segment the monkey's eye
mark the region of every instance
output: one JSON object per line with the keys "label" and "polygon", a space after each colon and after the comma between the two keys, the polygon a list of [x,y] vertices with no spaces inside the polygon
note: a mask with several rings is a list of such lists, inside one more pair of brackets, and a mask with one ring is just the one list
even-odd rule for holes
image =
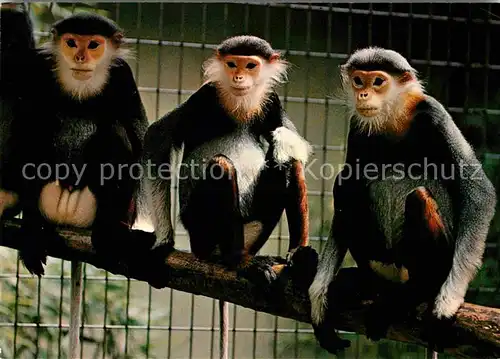
{"label": "monkey's eye", "polygon": [[363,84],[363,83],[360,77],[358,76],[357,76],[353,78],[354,84],[357,86],[362,86]]}
{"label": "monkey's eye", "polygon": [[246,67],[249,69],[252,69],[256,67],[257,65],[254,63],[248,63]]}
{"label": "monkey's eye", "polygon": [[235,63],[230,61],[231,62],[227,62],[228,67],[233,68],[237,67],[236,66],[236,64]]}
{"label": "monkey's eye", "polygon": [[70,39],[66,41],[66,43],[68,47],[73,47],[71,48],[77,47],[76,43],[74,39]]}
{"label": "monkey's eye", "polygon": [[373,85],[376,86],[381,86],[385,81],[385,80],[379,77],[378,77],[374,80]]}
{"label": "monkey's eye", "polygon": [[88,47],[90,49],[96,49],[100,44],[98,42],[94,41],[90,41]]}

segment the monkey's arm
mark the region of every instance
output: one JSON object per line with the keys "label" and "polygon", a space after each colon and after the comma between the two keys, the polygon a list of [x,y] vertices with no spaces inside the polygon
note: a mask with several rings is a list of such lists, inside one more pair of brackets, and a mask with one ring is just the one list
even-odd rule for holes
{"label": "monkey's arm", "polygon": [[118,84],[121,93],[123,93],[123,97],[118,99],[121,108],[122,118],[122,123],[127,133],[127,136],[131,144],[134,160],[138,160],[143,150],[143,143],[146,132],[148,128],[148,121],[143,103],[130,67],[126,61],[122,59],[117,59],[117,66],[113,67],[113,71],[120,73],[113,75],[120,80]]}
{"label": "monkey's arm", "polygon": [[273,158],[279,163],[286,163],[291,159],[300,160],[303,164],[307,163],[312,152],[312,146],[298,132],[296,128],[284,110],[281,110],[279,116],[279,125],[271,132],[273,148]]}
{"label": "monkey's arm", "polygon": [[[463,302],[469,284],[475,275],[481,264],[490,223],[494,215],[497,199],[494,187],[484,172],[471,147],[466,141],[460,131],[442,105],[432,99],[418,106],[424,109],[417,117],[425,117],[426,123],[430,129],[426,135],[430,142],[431,149],[438,164],[444,164],[445,168],[451,165],[453,177],[444,182],[450,192],[453,201],[454,215],[454,230],[456,238],[452,267],[435,301],[433,313],[438,318],[449,318],[453,316]],[[445,174],[451,174],[448,169]]]}
{"label": "monkey's arm", "polygon": [[179,149],[184,141],[182,134],[181,120],[187,119],[182,115],[184,107],[180,106],[151,125],[147,131],[145,136],[144,145],[143,164],[145,168],[142,184],[157,239],[157,245],[164,243],[168,243],[173,245],[173,230],[170,211],[171,205],[171,180],[174,169],[172,168],[171,157],[175,149]]}
{"label": "monkey's arm", "polygon": [[326,313],[328,292],[330,284],[334,279],[343,262],[348,249],[348,241],[351,235],[356,235],[354,229],[359,227],[359,208],[365,200],[364,195],[365,182],[362,176],[358,176],[352,172],[358,157],[358,149],[359,145],[356,141],[355,131],[351,129],[349,133],[347,146],[348,150],[346,156],[344,167],[338,174],[335,179],[333,189],[333,194],[334,214],[328,239],[325,247],[322,252],[316,276],[312,284],[309,289],[309,294],[311,302],[311,309],[312,321],[314,325],[319,325],[324,319]]}

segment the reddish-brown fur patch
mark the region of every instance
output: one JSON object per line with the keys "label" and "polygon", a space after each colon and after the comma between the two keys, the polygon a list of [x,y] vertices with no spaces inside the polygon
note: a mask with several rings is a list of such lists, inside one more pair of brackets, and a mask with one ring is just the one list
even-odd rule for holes
{"label": "reddish-brown fur patch", "polygon": [[392,126],[388,127],[387,130],[399,136],[404,135],[408,130],[412,122],[414,113],[417,105],[424,99],[424,95],[421,93],[415,92],[411,92],[406,94],[406,99],[404,100],[403,109],[400,115],[395,117],[392,123]]}
{"label": "reddish-brown fur patch", "polygon": [[305,176],[302,164],[298,161],[294,161],[292,169],[293,168],[294,173],[292,175],[295,180],[291,185],[290,202],[288,205],[291,210],[287,210],[287,217],[292,227],[290,233],[290,237],[289,250],[295,249],[301,246],[307,246],[309,238],[308,236],[309,230],[309,216],[307,190]]}
{"label": "reddish-brown fur patch", "polygon": [[418,198],[423,202],[424,206],[424,216],[426,220],[427,225],[431,233],[437,238],[445,229],[442,219],[438,211],[438,206],[434,199],[430,195],[427,190],[419,188],[415,192]]}

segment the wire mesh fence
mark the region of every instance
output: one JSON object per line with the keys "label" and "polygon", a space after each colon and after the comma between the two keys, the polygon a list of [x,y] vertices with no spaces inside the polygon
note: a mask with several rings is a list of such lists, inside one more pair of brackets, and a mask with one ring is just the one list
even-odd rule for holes
{"label": "wire mesh fence", "polygon": [[[496,189],[500,188],[500,54],[494,46],[500,34],[500,5],[487,3],[479,4],[310,4],[176,3],[31,3],[30,8],[40,42],[45,40],[49,26],[53,20],[76,11],[98,11],[118,22],[126,31],[126,42],[136,55],[129,60],[151,123],[189,97],[202,83],[201,64],[225,37],[246,33],[266,38],[293,65],[288,83],[278,90],[284,107],[299,130],[313,145],[315,152],[307,173],[308,194],[310,210],[310,238],[314,247],[320,251],[328,232],[333,211],[331,192],[334,178],[344,159],[347,120],[340,103],[333,95],[338,84],[338,67],[354,49],[369,46],[383,46],[401,52],[419,72],[430,94],[442,101],[475,149]],[[85,265],[80,358],[218,358],[218,313],[215,300],[169,289],[157,290],[144,283],[117,276]],[[1,248],[0,273],[0,358],[65,358],[69,317],[70,263],[49,257],[46,275],[41,279],[31,277],[18,260],[16,252]],[[231,305],[230,312],[230,358],[325,358],[330,356],[316,344],[309,325]],[[500,215],[496,214],[491,228],[483,267],[469,290],[467,301],[500,307]],[[387,341],[372,344],[362,336],[346,333],[353,341],[352,347],[344,354],[344,358],[424,358],[425,348]],[[288,232],[284,217],[263,249],[262,254],[286,254]],[[176,242],[179,249],[189,249],[186,230],[176,223]],[[349,257],[344,264],[354,265]]]}

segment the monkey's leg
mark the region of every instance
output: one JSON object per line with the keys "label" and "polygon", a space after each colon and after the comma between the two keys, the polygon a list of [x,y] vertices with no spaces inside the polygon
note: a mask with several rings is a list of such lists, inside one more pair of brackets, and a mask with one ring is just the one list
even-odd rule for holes
{"label": "monkey's leg", "polygon": [[[333,191],[334,204],[335,210],[327,242],[322,252],[316,275],[308,291],[311,304],[311,310],[312,324],[315,336],[321,347],[333,354],[350,347],[350,340],[342,339],[338,334],[335,325],[336,321],[335,314],[343,304],[342,296],[337,295],[337,291],[343,292],[346,286],[341,285],[344,281],[338,274],[349,247],[349,241],[357,237],[365,238],[368,230],[358,224],[365,222],[368,217],[367,210],[368,206],[364,206],[367,197],[364,191],[364,186],[359,186],[356,181],[349,179],[342,182],[340,174],[335,181]],[[356,267],[355,275],[362,276],[363,271]],[[354,291],[352,285],[346,287]]]}
{"label": "monkey's leg", "polygon": [[444,251],[450,239],[450,234],[441,214],[437,203],[431,196],[429,191],[423,187],[418,187],[407,195],[405,203],[405,216],[403,228],[403,235],[399,258],[403,264],[408,263],[409,278],[407,283],[390,286],[380,299],[374,303],[367,317],[367,337],[377,340],[385,336],[389,327],[393,322],[400,321],[416,310],[416,306],[423,302],[431,300],[446,276],[446,272],[438,270],[447,260]]}
{"label": "monkey's leg", "polygon": [[93,137],[86,146],[84,156],[84,162],[88,164],[85,170],[82,182],[86,183],[97,199],[97,206],[95,219],[92,225],[92,244],[98,253],[112,253],[118,255],[118,259],[125,258],[136,261],[140,260],[146,262],[146,254],[153,244],[151,236],[140,237],[140,231],[132,231],[131,228],[135,219],[136,209],[135,197],[138,186],[138,180],[132,172],[134,160],[131,152],[120,135],[112,130],[104,130]]}
{"label": "monkey's leg", "polygon": [[[238,267],[242,260],[242,255],[244,244],[243,223],[240,212],[237,182],[235,169],[229,159],[224,156],[218,156],[208,163],[208,168],[203,178],[195,186],[189,198],[189,204],[181,214],[181,220],[189,235],[191,251],[197,257],[203,260],[209,259],[219,244],[223,262],[230,267]],[[221,300],[219,304],[220,314],[220,359],[228,359],[228,328],[229,324],[228,311],[228,304]]]}
{"label": "monkey's leg", "polygon": [[287,261],[291,266],[291,272],[293,280],[301,288],[307,290],[313,281],[316,273],[319,259],[316,250],[309,246],[309,211],[305,175],[303,166],[300,161],[294,160],[291,164],[289,171],[289,181],[286,196],[286,213],[288,222],[290,239],[287,257]]}
{"label": "monkey's leg", "polygon": [[122,257],[131,251],[132,239],[131,224],[129,218],[130,210],[134,190],[131,183],[123,183],[119,185],[109,186],[104,186],[97,191],[96,196],[98,202],[95,219],[92,226],[92,237],[91,235],[92,244],[98,254],[107,254],[114,253]]}
{"label": "monkey's leg", "polygon": [[417,277],[422,284],[419,289],[422,294],[422,301],[428,304],[424,319],[423,337],[428,339],[429,349],[440,351],[445,347],[456,344],[454,338],[446,335],[455,319],[438,319],[432,314],[435,298],[447,276],[453,262],[453,254],[454,246],[449,224],[441,211],[447,211],[447,208],[441,209],[437,201],[441,199],[439,191],[435,197],[425,187],[418,187],[407,197],[406,208],[407,221],[405,230],[407,231],[406,252],[411,254],[416,258],[414,271]]}
{"label": "monkey's leg", "polygon": [[54,225],[46,220],[40,212],[38,205],[38,201],[42,186],[37,184],[33,183],[32,187],[25,191],[21,199],[22,211],[21,227],[18,233],[18,243],[20,243],[20,249],[19,254],[24,265],[29,272],[40,277],[44,275],[44,268],[47,258],[47,247],[51,240],[55,240],[60,239],[56,232]]}

